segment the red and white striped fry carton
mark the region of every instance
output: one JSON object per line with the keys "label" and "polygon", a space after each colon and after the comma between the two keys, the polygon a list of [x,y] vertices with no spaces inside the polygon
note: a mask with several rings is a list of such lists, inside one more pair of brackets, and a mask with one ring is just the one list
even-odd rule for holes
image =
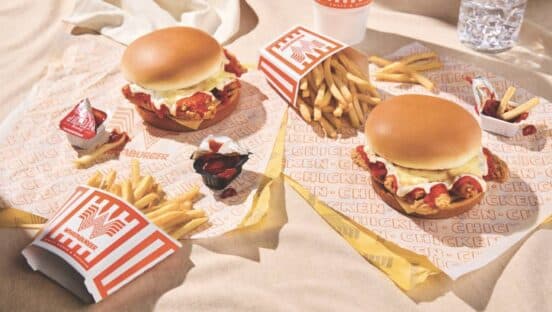
{"label": "red and white striped fry carton", "polygon": [[87,302],[98,302],[123,286],[176,251],[182,245],[149,221],[140,211],[121,199],[105,191],[87,186],[78,186],[60,210],[44,227],[31,244],[24,249],[22,253],[33,270],[39,270]]}
{"label": "red and white striped fry carton", "polygon": [[293,106],[296,105],[300,80],[310,72],[315,67],[327,58],[336,53],[342,51],[361,68],[367,72],[368,68],[368,63],[367,56],[343,43],[312,31],[302,26],[296,26],[285,33],[261,49],[258,67],[265,75],[268,81],[280,94],[285,100]]}

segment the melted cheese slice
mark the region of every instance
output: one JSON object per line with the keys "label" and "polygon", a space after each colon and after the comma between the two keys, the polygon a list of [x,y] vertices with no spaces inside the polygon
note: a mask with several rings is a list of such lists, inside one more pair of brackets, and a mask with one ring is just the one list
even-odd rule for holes
{"label": "melted cheese slice", "polygon": [[389,175],[396,175],[398,187],[397,195],[401,197],[406,195],[415,188],[423,188],[427,194],[433,185],[442,183],[450,190],[456,181],[463,176],[470,176],[477,180],[485,192],[486,187],[486,183],[481,177],[487,175],[488,170],[485,156],[482,152],[468,161],[467,163],[459,167],[446,170],[424,170],[405,168],[391,163],[373,153],[366,145],[365,151],[371,163],[378,161],[384,164]]}
{"label": "melted cheese slice", "polygon": [[465,164],[459,167],[446,170],[423,170],[411,169],[398,166],[394,166],[397,174],[403,185],[412,185],[430,182],[451,182],[458,176],[467,174],[477,176],[482,176],[487,174],[483,172],[483,167],[481,163],[483,161],[479,155],[473,158]]}
{"label": "melted cheese slice", "polygon": [[222,69],[217,74],[203,81],[198,84],[188,88],[173,90],[162,91],[150,90],[133,83],[130,84],[130,90],[134,93],[144,93],[149,95],[154,106],[158,111],[163,104],[168,108],[171,115],[176,116],[176,103],[183,98],[189,97],[198,92],[202,92],[209,95],[213,98],[214,97],[210,91],[216,88],[220,90],[223,90],[225,86],[236,79],[236,75],[225,71]]}

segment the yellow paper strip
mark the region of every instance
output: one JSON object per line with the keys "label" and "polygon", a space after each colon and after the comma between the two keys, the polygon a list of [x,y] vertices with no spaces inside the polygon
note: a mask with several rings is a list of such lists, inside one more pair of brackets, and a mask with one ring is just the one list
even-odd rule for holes
{"label": "yellow paper strip", "polygon": [[46,219],[36,215],[16,209],[12,208],[5,208],[0,210],[0,227],[15,227],[30,228],[27,225],[33,224],[31,225],[42,224],[47,221]]}
{"label": "yellow paper strip", "polygon": [[265,176],[257,192],[253,201],[252,208],[239,225],[239,228],[250,226],[256,224],[261,221],[263,217],[267,214],[269,207],[271,191],[271,186],[274,180],[280,176],[283,170],[284,156],[284,150],[288,111],[286,110],[282,119],[281,125],[274,145],[272,153],[265,172]]}
{"label": "yellow paper strip", "polygon": [[285,176],[286,181],[314,208],[316,212],[356,250],[365,258],[384,273],[403,290],[409,290],[424,282],[431,275],[437,274],[441,272],[438,268],[433,265],[427,258],[402,248],[390,242],[385,240],[374,233],[359,225],[352,220],[340,214],[318,199],[298,183],[288,176]]}

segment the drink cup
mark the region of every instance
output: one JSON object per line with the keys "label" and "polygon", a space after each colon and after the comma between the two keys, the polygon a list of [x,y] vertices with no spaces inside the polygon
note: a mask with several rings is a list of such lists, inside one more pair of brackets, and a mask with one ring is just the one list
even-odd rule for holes
{"label": "drink cup", "polygon": [[460,5],[458,25],[457,29],[460,42],[469,47],[478,51],[490,53],[496,53],[508,50],[513,47],[518,38],[524,15],[527,0],[462,0]]}
{"label": "drink cup", "polygon": [[333,38],[350,45],[358,43],[363,39],[365,31],[367,18],[369,11],[369,5],[373,0],[313,0],[314,10],[314,25],[315,31]]}

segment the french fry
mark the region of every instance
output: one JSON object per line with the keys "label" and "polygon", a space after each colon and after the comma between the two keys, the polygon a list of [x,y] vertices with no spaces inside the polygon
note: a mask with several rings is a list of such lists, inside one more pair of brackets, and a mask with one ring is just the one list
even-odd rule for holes
{"label": "french fry", "polygon": [[522,114],[522,113],[527,112],[539,104],[539,98],[535,97],[509,111],[505,112],[501,117],[505,120],[511,120],[517,117]]}
{"label": "french fry", "polygon": [[134,203],[134,199],[132,187],[130,180],[126,180],[122,182],[121,189],[121,195],[124,200],[132,204]]}
{"label": "french fry", "polygon": [[101,172],[97,171],[88,179],[87,184],[89,186],[98,188],[101,185],[103,176]]}
{"label": "french fry", "polygon": [[395,61],[385,66],[378,71],[381,73],[394,73],[401,72],[407,74],[409,73],[407,72],[406,71],[406,65],[402,63],[399,61]]}
{"label": "french fry", "polygon": [[205,217],[201,218],[193,219],[179,228],[169,233],[174,239],[179,239],[185,236],[201,225],[207,222],[208,218]]}
{"label": "french fry", "polygon": [[[369,78],[368,73],[363,71],[351,60],[343,53],[337,53],[337,57],[342,64],[354,75],[364,80],[369,82]],[[363,84],[359,86],[361,90],[369,92],[371,96],[378,97],[379,99],[380,95],[371,83],[369,84]]]}
{"label": "french fry", "polygon": [[159,196],[155,193],[149,193],[147,194],[135,202],[134,205],[139,209],[143,209],[147,207],[151,204],[157,200],[159,200]]}
{"label": "french fry", "polygon": [[116,171],[112,170],[110,170],[107,175],[106,175],[102,181],[101,186],[101,188],[105,190],[109,190],[114,182],[116,178]]}
{"label": "french fry", "polygon": [[203,217],[207,214],[204,213],[206,212],[202,210],[187,210],[189,211],[185,211],[186,215],[191,218],[193,219]]}
{"label": "french fry", "polygon": [[435,91],[435,85],[429,79],[422,75],[418,73],[407,68],[403,63],[399,62],[394,62],[382,68],[381,72],[393,73],[400,72],[410,75],[414,80],[423,86],[427,89],[431,91]]}
{"label": "french fry", "polygon": [[116,148],[121,146],[121,145],[125,144],[128,138],[126,135],[122,135],[118,140],[113,142],[102,145],[90,154],[84,155],[74,160],[74,164],[78,167],[81,168],[90,166],[91,164],[108,151]]}
{"label": "french fry", "polygon": [[306,78],[303,78],[300,82],[300,90],[307,90],[308,86]]}
{"label": "french fry", "polygon": [[320,124],[324,130],[327,136],[328,136],[331,138],[335,138],[337,137],[337,133],[336,130],[330,122],[323,116],[322,115],[319,121]]}
{"label": "french fry", "polygon": [[341,117],[343,115],[344,109],[346,105],[347,104],[343,102],[339,102],[335,109],[333,111],[333,115],[336,117]]}
{"label": "french fry", "polygon": [[347,80],[351,81],[352,82],[361,86],[370,86],[371,84],[370,82],[359,77],[348,72],[347,72],[345,76]]}
{"label": "french fry", "polygon": [[131,182],[134,187],[136,187],[140,179],[140,164],[138,159],[134,158],[131,161]]}
{"label": "french fry", "polygon": [[153,184],[153,177],[151,176],[146,176],[142,178],[141,179],[138,184],[135,188],[133,193],[134,197],[134,200],[138,200],[142,198],[150,189]]}
{"label": "french fry", "polygon": [[174,199],[177,201],[187,201],[185,200],[191,201],[193,202],[197,197],[199,194],[199,187],[198,185],[194,185],[191,189],[177,197],[177,198]]}
{"label": "french fry", "polygon": [[151,218],[151,221],[158,226],[166,231],[168,231],[171,227],[187,221],[191,219],[189,215],[185,212],[179,211],[170,211],[163,214],[153,218]]}
{"label": "french fry", "polygon": [[345,102],[345,100],[343,96],[340,92],[335,83],[333,77],[331,70],[331,58],[327,58],[323,63],[324,75],[325,80],[328,87],[333,96],[340,102]]}
{"label": "french fry", "polygon": [[437,54],[434,52],[427,52],[423,53],[419,53],[404,57],[401,60],[393,62],[377,56],[370,56],[369,61],[381,67],[378,73],[376,73],[376,80],[385,81],[417,83],[431,91],[436,91],[435,84],[425,76],[419,73],[419,71],[423,71],[442,68],[442,63],[437,58]]}
{"label": "french fry", "polygon": [[316,121],[320,120],[322,113],[321,109],[318,107],[314,107],[313,114],[313,120]]}
{"label": "french fry", "polygon": [[414,71],[425,71],[439,69],[443,67],[443,64],[439,61],[433,61],[420,63],[416,63],[407,65],[407,68]]}
{"label": "french fry", "polygon": [[342,120],[339,118],[330,113],[323,113],[323,115],[332,125],[336,130],[337,132],[341,132],[340,131],[343,126]]}
{"label": "french fry", "polygon": [[313,111],[312,113],[312,108],[303,101],[299,102],[299,111],[304,120],[309,123],[312,121]]}
{"label": "french fry", "polygon": [[[435,59],[429,58],[424,62],[419,62],[415,63],[411,62],[406,58],[403,58],[400,62],[406,64],[408,69],[415,71],[424,71],[438,69],[442,68],[443,64],[439,60]],[[369,59],[370,62],[380,67],[385,67],[393,62],[377,56],[371,56]],[[431,54],[437,56],[432,51]]]}
{"label": "french fry", "polygon": [[322,68],[320,66],[316,66],[315,68],[314,66],[313,72],[315,79],[315,87],[318,89],[324,80],[324,76]]}
{"label": "french fry", "polygon": [[193,208],[193,205],[191,201],[188,200],[186,201],[179,202],[179,204],[178,208],[183,211],[190,210]]}
{"label": "french fry", "polygon": [[325,106],[320,108],[321,112],[326,113],[334,113],[332,112],[336,109],[333,106],[329,105]]}
{"label": "french fry", "polygon": [[380,67],[383,67],[392,63],[392,62],[381,57],[377,56],[373,55],[375,56],[370,56],[368,60],[370,61],[368,62],[375,64]]}
{"label": "french fry", "polygon": [[348,116],[352,126],[357,129],[360,128],[360,120],[356,110],[353,106],[352,108],[347,111]]}
{"label": "french fry", "polygon": [[165,193],[159,184],[156,183],[153,188],[154,192],[159,195],[160,200],[163,200],[165,196]]}
{"label": "french fry", "polygon": [[322,100],[318,106],[322,108],[328,106],[332,98],[332,96],[331,92],[325,92],[324,96]]}
{"label": "french fry", "polygon": [[516,90],[516,88],[512,86],[510,86],[506,91],[503,96],[497,109],[497,114],[500,116],[502,116],[506,110],[510,102],[510,101],[514,94]]}
{"label": "french fry", "polygon": [[418,72],[411,71],[407,69],[411,74],[414,79],[420,84],[428,90],[434,92],[436,91],[436,88],[433,82],[426,77],[421,74],[417,73]]}
{"label": "french fry", "polygon": [[371,105],[376,105],[380,103],[381,101],[380,99],[371,97],[367,95],[361,94],[357,94],[358,99],[362,102],[364,102]]}
{"label": "french fry", "polygon": [[436,56],[438,55],[434,52],[426,52],[424,53],[418,53],[407,56],[401,59],[400,62],[405,65],[406,65],[419,61],[434,58],[438,57]]}
{"label": "french fry", "polygon": [[121,196],[121,193],[122,189],[120,184],[113,184],[108,191],[118,196]]}
{"label": "french fry", "polygon": [[364,118],[366,118],[370,111],[370,107],[368,103],[360,101],[359,102],[362,108],[365,115]]}
{"label": "french fry", "polygon": [[314,103],[315,106],[320,107],[324,98],[326,90],[326,86],[324,83],[318,90],[318,92],[315,98]]}
{"label": "french fry", "polygon": [[352,81],[349,82],[349,87],[352,93],[352,105],[355,110],[358,117],[361,122],[364,118],[364,113],[359,102],[356,87]]}
{"label": "french fry", "polygon": [[335,76],[334,75],[334,80],[338,87],[341,93],[345,99],[345,102],[348,103],[352,100],[352,95],[346,84],[341,78],[339,74]]}
{"label": "french fry", "polygon": [[364,72],[351,60],[343,53],[339,53],[338,52],[337,57],[339,60],[344,66],[344,67],[355,75],[365,80],[369,81],[369,79],[368,74]]}
{"label": "french fry", "polygon": [[375,76],[376,80],[381,81],[399,82],[403,82],[412,83],[417,81],[411,76],[407,74],[401,73],[389,73],[379,72],[375,74]]}
{"label": "french fry", "polygon": [[306,77],[308,84],[308,86],[313,98],[315,97],[318,91],[317,90],[315,79],[313,71],[311,71]]}
{"label": "french fry", "polygon": [[150,219],[152,219],[158,217],[171,211],[175,211],[179,210],[179,206],[178,202],[172,202],[166,205],[165,205],[160,208],[150,212],[146,212],[146,216]]}

